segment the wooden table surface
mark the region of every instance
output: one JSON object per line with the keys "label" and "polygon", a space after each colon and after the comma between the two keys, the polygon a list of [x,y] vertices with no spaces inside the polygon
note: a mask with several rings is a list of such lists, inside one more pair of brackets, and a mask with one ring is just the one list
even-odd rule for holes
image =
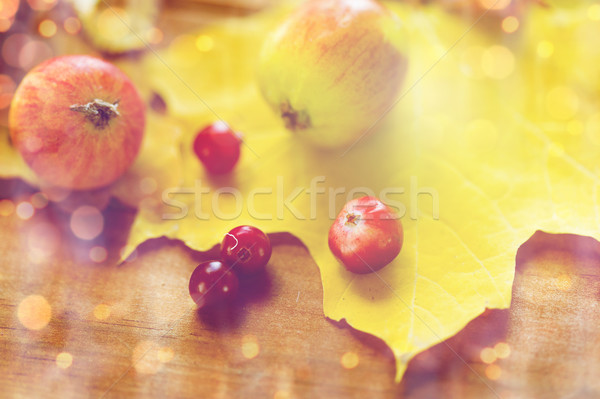
{"label": "wooden table surface", "polygon": [[[487,311],[455,336],[413,359],[401,384],[394,384],[394,360],[391,352],[380,340],[325,319],[322,309],[322,290],[318,267],[300,242],[287,234],[273,235],[274,252],[266,274],[246,283],[238,301],[232,307],[206,314],[196,312],[187,292],[188,278],[198,262],[215,256],[215,252],[195,253],[176,242],[158,239],[144,245],[131,260],[119,266],[116,261],[135,213],[113,201],[104,212],[104,234],[92,241],[79,240],[71,230],[69,215],[58,205],[46,205],[28,219],[26,209],[13,207],[29,200],[36,191],[16,181],[0,180],[0,397],[121,398],[427,398],[600,398],[600,280],[599,244],[594,240],[568,236],[537,235],[519,250],[511,309]],[[234,6],[252,4],[248,12],[271,1],[236,1]],[[99,258],[106,247],[109,258],[99,263],[90,260],[90,252]],[[176,19],[188,13],[171,6],[169,18]],[[197,1],[172,1],[166,4],[189,4]]]}
{"label": "wooden table surface", "polygon": [[[452,338],[415,357],[401,385],[394,384],[394,363],[390,349],[377,339],[326,319],[322,311],[322,291],[318,268],[302,244],[287,234],[273,235],[274,252],[266,274],[246,283],[238,301],[231,307],[203,315],[194,310],[187,292],[188,277],[198,262],[215,256],[215,252],[195,253],[176,242],[159,239],[144,245],[131,260],[119,266],[115,262],[135,213],[112,202],[104,212],[104,234],[92,241],[80,240],[72,233],[68,214],[51,204],[37,210],[32,218],[1,201],[0,205],[0,396],[22,398],[42,397],[245,398],[589,398],[600,396],[600,363],[599,244],[592,239],[538,234],[518,251],[512,308],[488,311]],[[32,190],[12,181],[0,181],[0,198],[8,198],[14,206],[31,199]],[[98,245],[108,249],[108,259],[98,264],[90,260],[90,250]]]}

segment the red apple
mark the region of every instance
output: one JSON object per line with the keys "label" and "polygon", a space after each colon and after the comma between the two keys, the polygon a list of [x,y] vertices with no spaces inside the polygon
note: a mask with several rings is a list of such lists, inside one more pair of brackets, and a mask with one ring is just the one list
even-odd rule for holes
{"label": "red apple", "polygon": [[145,121],[145,106],[131,80],[114,65],[91,56],[62,56],[45,61],[27,74],[17,89],[10,108],[9,125],[12,141],[27,163],[40,178],[48,184],[76,190],[93,189],[108,185],[113,182],[129,168],[139,151],[143,136]]}
{"label": "red apple", "polygon": [[328,242],[330,249],[336,258],[342,262],[346,269],[352,272],[362,274],[377,271],[391,262],[400,252],[403,241],[403,230],[398,216],[387,206],[375,197],[365,196],[348,202],[344,207],[329,230]]}

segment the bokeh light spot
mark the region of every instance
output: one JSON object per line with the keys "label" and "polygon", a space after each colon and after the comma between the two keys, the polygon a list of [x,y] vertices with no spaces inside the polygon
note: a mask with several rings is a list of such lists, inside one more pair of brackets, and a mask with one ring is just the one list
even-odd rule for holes
{"label": "bokeh light spot", "polygon": [[99,304],[94,308],[93,313],[95,318],[99,320],[104,320],[106,319],[110,316],[111,312],[111,307],[105,304]]}
{"label": "bokeh light spot", "polygon": [[593,4],[589,7],[587,12],[588,18],[594,21],[600,21],[600,4],[595,3],[597,4]]}
{"label": "bokeh light spot", "polygon": [[164,38],[164,34],[163,34],[162,30],[159,29],[155,27],[149,29],[147,34],[148,42],[152,44],[157,44],[161,43]]}
{"label": "bokeh light spot", "polygon": [[174,353],[172,349],[168,347],[161,347],[158,351],[157,355],[160,362],[165,363],[170,362],[174,357]]}
{"label": "bokeh light spot", "polygon": [[512,0],[478,0],[478,2],[482,8],[492,10],[500,10],[504,9],[510,5],[511,1]]}
{"label": "bokeh light spot", "polygon": [[49,38],[55,35],[57,31],[57,26],[55,22],[51,20],[45,19],[47,20],[44,20],[39,24],[38,29],[39,33],[44,37]]}
{"label": "bokeh light spot", "polygon": [[130,33],[129,26],[131,26],[130,18],[128,14],[124,9],[117,7],[110,7],[103,10],[99,15],[96,22],[99,35],[110,42],[122,40]]}
{"label": "bokeh light spot", "polygon": [[509,33],[513,33],[518,30],[518,29],[520,25],[519,20],[514,16],[509,16],[505,18],[504,18],[502,22],[502,28],[504,32]]}
{"label": "bokeh light spot", "polygon": [[22,202],[18,204],[16,208],[16,212],[17,216],[23,220],[27,220],[34,216],[35,211],[33,206],[28,202]]}
{"label": "bokeh light spot", "polygon": [[485,373],[488,379],[493,380],[497,380],[501,377],[502,371],[500,367],[494,364],[493,364],[486,366]]}
{"label": "bokeh light spot", "polygon": [[137,344],[132,353],[132,362],[136,371],[143,374],[154,374],[159,371],[162,365],[159,359],[158,352],[159,348],[155,342],[145,340]]}
{"label": "bokeh light spot", "polygon": [[73,17],[69,17],[64,21],[63,26],[65,30],[68,34],[74,35],[80,32],[81,28],[81,23],[78,18]]}
{"label": "bokeh light spot", "polygon": [[546,96],[546,109],[549,116],[555,119],[565,121],[574,117],[579,108],[579,98],[575,92],[571,88],[564,86],[559,86],[550,90]]}
{"label": "bokeh light spot", "polygon": [[11,27],[13,23],[13,19],[12,18],[8,18],[0,17],[0,32],[7,32]]}
{"label": "bokeh light spot", "polygon": [[460,63],[459,66],[461,71],[465,76],[476,79],[481,79],[485,77],[485,73],[482,67],[481,62],[483,55],[485,51],[485,48],[480,46],[473,46],[467,48],[461,55]]}
{"label": "bokeh light spot", "polygon": [[5,62],[9,65],[17,68],[21,66],[19,60],[21,51],[31,40],[27,35],[19,33],[13,34],[7,37],[2,47],[2,57]]}
{"label": "bokeh light spot", "polygon": [[480,357],[483,363],[490,364],[497,360],[497,356],[496,353],[493,348],[485,347],[487,348],[482,349],[480,353]]}
{"label": "bokeh light spot", "polygon": [[36,40],[31,40],[26,43],[20,50],[18,58],[18,62],[19,66],[23,69],[28,70],[53,56],[53,52],[50,46],[42,41]]}
{"label": "bokeh light spot", "polygon": [[499,80],[508,77],[513,72],[515,64],[515,59],[513,53],[506,47],[498,45],[494,45],[484,51],[481,61],[483,70],[488,77]]}
{"label": "bokeh light spot", "polygon": [[544,58],[548,58],[552,56],[554,52],[554,47],[553,43],[546,40],[545,40],[538,42],[537,49],[537,53],[539,57]]}
{"label": "bokeh light spot", "polygon": [[39,295],[30,295],[21,301],[17,310],[17,315],[20,322],[25,328],[32,330],[40,330],[47,326],[51,318],[51,307],[45,298]]}
{"label": "bokeh light spot", "polygon": [[196,47],[199,51],[203,52],[207,52],[213,49],[214,45],[214,41],[211,36],[205,35],[201,35],[197,37],[196,42]]}
{"label": "bokeh light spot", "polygon": [[13,214],[15,210],[15,206],[13,202],[11,200],[5,199],[4,200],[0,200],[0,216],[9,216]]}
{"label": "bokeh light spot", "polygon": [[158,186],[158,185],[155,179],[151,177],[145,177],[140,181],[139,185],[140,189],[143,194],[149,195],[155,192]]}
{"label": "bokeh light spot", "polygon": [[85,240],[91,240],[97,237],[102,233],[104,226],[104,217],[98,209],[94,207],[85,205],[78,208],[72,213],[70,221],[70,227],[74,235],[79,238]]}
{"label": "bokeh light spot", "polygon": [[0,3],[1,7],[0,8],[0,18],[7,19],[9,19],[13,17],[16,13],[19,7],[20,1],[21,0],[2,0]]}
{"label": "bokeh light spot", "polygon": [[95,246],[90,249],[90,251],[89,256],[92,261],[97,263],[101,263],[105,261],[107,258],[107,251],[104,247],[100,246]]}
{"label": "bokeh light spot", "polygon": [[34,194],[33,194],[30,199],[31,204],[37,209],[42,209],[46,207],[47,206],[49,201],[47,197],[44,193],[39,192]]}
{"label": "bokeh light spot", "polygon": [[49,10],[54,7],[55,3],[56,4],[57,0],[27,0],[28,3],[33,10],[38,11],[45,11]]}
{"label": "bokeh light spot", "polygon": [[254,335],[245,335],[242,339],[242,348],[241,348],[243,356],[247,359],[253,359],[259,355],[260,349],[257,339]]}
{"label": "bokeh light spot", "polygon": [[39,222],[32,227],[27,234],[27,242],[29,251],[27,255],[29,259],[36,263],[40,263],[46,260],[56,253],[60,244],[60,234],[57,228],[53,224],[44,222]]}
{"label": "bokeh light spot", "polygon": [[290,393],[287,391],[280,390],[276,391],[274,395],[274,399],[290,399],[291,397]]}
{"label": "bokeh light spot", "polygon": [[73,359],[72,355],[66,352],[61,352],[63,353],[58,354],[56,358],[56,363],[58,367],[62,369],[66,369],[70,367],[72,365]]}
{"label": "bokeh light spot", "polygon": [[346,369],[352,369],[358,366],[359,362],[359,356],[354,352],[349,351],[343,354],[340,361],[342,366]]}
{"label": "bokeh light spot", "polygon": [[503,342],[498,342],[494,347],[494,351],[496,355],[499,359],[504,359],[508,357],[510,355],[511,351],[510,347],[507,343]]}

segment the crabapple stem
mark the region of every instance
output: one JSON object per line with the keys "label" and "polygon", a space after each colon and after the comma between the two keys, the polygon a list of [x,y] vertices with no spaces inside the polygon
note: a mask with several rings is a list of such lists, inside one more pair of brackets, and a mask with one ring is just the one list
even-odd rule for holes
{"label": "crabapple stem", "polygon": [[290,104],[286,101],[280,104],[280,110],[281,116],[285,123],[285,127],[293,131],[306,129],[312,126],[308,114],[304,111],[296,111]]}
{"label": "crabapple stem", "polygon": [[350,213],[346,215],[346,224],[348,224],[357,225],[360,218],[359,215],[351,213]]}
{"label": "crabapple stem", "polygon": [[120,115],[117,109],[120,100],[115,101],[113,104],[99,99],[95,99],[87,104],[81,105],[76,104],[70,106],[70,110],[82,113],[86,116],[89,121],[93,123],[96,129],[102,129],[106,127],[113,118]]}

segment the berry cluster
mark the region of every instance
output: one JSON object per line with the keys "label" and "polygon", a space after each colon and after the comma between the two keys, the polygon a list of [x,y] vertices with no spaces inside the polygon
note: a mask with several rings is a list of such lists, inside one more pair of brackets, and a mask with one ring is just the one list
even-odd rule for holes
{"label": "berry cluster", "polygon": [[216,260],[200,263],[192,273],[189,283],[189,291],[190,295],[199,308],[229,303],[235,299],[238,293],[240,283],[238,275],[246,276],[256,274],[264,270],[271,256],[271,245],[268,236],[258,228],[244,225],[236,227],[227,233],[221,243],[220,254],[221,260]]}

